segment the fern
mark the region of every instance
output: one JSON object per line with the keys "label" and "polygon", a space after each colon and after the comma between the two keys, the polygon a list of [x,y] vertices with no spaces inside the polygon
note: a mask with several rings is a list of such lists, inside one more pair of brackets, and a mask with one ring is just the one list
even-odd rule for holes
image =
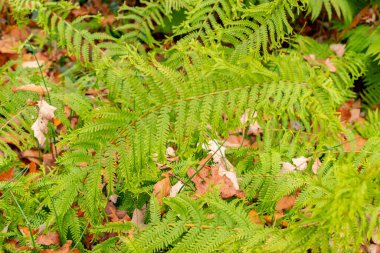
{"label": "fern", "polygon": [[[324,7],[329,19],[333,19],[333,11],[347,22],[351,20],[356,3],[329,0],[317,1],[276,0],[270,1],[199,0],[193,1],[142,1],[138,7],[121,6],[114,29],[121,36],[117,38],[105,33],[93,32],[83,21],[97,17],[85,16],[72,20],[68,12],[76,6],[64,1],[56,3],[34,0],[8,0],[13,12],[21,24],[33,12],[37,22],[54,41],[76,59],[77,63],[65,73],[65,85],[56,85],[48,81],[53,105],[58,108],[56,115],[68,130],[59,136],[57,166],[40,180],[38,174],[24,176],[24,166],[18,162],[17,152],[36,147],[30,127],[37,114],[35,108],[23,106],[28,99],[38,99],[27,93],[12,93],[10,86],[42,82],[40,74],[20,67],[12,68],[10,63],[1,68],[4,72],[0,91],[0,154],[4,159],[0,161],[1,172],[13,166],[17,176],[11,182],[0,182],[0,210],[7,214],[0,222],[8,231],[0,240],[20,234],[16,226],[26,224],[10,193],[14,194],[34,229],[45,223],[48,229],[60,231],[61,240],[72,240],[84,251],[83,235],[94,234],[94,252],[261,252],[350,251],[370,242],[374,228],[378,227],[379,183],[379,111],[367,109],[367,121],[362,125],[343,127],[336,115],[336,109],[355,94],[352,90],[356,82],[364,80],[366,86],[362,96],[369,108],[378,103],[378,29],[360,25],[347,34],[347,46],[344,56],[338,57],[329,48],[331,41],[322,43],[293,33],[298,32],[297,19],[300,14],[310,13],[313,20],[320,16]],[[228,151],[247,198],[224,201],[215,193],[193,199],[188,186],[175,198],[164,199],[164,205],[160,206],[157,199],[150,197],[150,221],[144,229],[138,230],[129,222],[108,222],[104,210],[109,196],[116,194],[121,197],[115,205],[131,213],[147,201],[162,172],[156,163],[166,163],[179,177],[187,179],[186,170],[195,165],[203,153],[201,146],[210,140],[229,137],[231,129],[243,128],[256,120],[264,132],[251,138],[258,144],[256,148],[240,148]],[[287,173],[280,172],[282,164],[300,156],[308,157],[312,161],[319,159],[323,163],[316,174],[310,161],[306,170]],[[344,150],[341,138],[343,133],[350,142],[358,133],[368,140],[360,152]],[[276,218],[276,204],[287,195],[297,196],[297,200],[292,210],[285,210],[281,218]],[[168,146],[175,147],[181,161],[168,164],[165,153]],[[80,117],[80,123],[73,129],[62,108],[69,108],[72,117]],[[250,211],[257,210],[260,221],[269,220],[265,226],[251,222]],[[89,88],[101,89],[105,94],[89,98],[84,95]],[[245,111],[256,115],[243,124],[240,119]],[[335,70],[325,65],[328,58]],[[316,61],[304,59],[314,54]],[[168,37],[160,40],[158,32]],[[48,148],[40,147],[42,152],[49,152]],[[21,244],[31,244],[26,238]]]}

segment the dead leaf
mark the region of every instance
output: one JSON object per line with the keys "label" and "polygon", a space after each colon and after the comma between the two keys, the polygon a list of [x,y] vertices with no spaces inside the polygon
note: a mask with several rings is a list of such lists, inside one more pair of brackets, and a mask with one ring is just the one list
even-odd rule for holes
{"label": "dead leaf", "polygon": [[116,18],[114,15],[109,15],[107,16],[103,18],[102,18],[100,22],[102,26],[110,25],[114,24],[112,23],[115,22]]}
{"label": "dead leaf", "polygon": [[292,161],[293,163],[296,167],[296,169],[301,170],[301,171],[306,169],[307,168],[307,164],[310,159],[311,158],[307,158],[303,156],[302,156],[298,158],[293,158]]}
{"label": "dead leaf", "polygon": [[48,154],[43,154],[42,159],[43,159],[43,163],[45,167],[46,168],[50,168],[56,166],[55,159],[55,158],[52,153],[46,153]]}
{"label": "dead leaf", "polygon": [[[28,227],[18,226],[18,228],[22,235],[27,238],[30,238],[30,232]],[[39,230],[32,229],[32,233],[33,235]]]}
{"label": "dead leaf", "polygon": [[296,197],[294,196],[285,196],[281,199],[280,199],[275,208],[275,210],[279,211],[284,210],[290,210],[294,205],[296,201]]}
{"label": "dead leaf", "polygon": [[119,221],[119,217],[117,215],[116,210],[117,212],[115,205],[110,201],[108,201],[106,206],[105,209],[105,213],[106,213],[108,218],[113,222],[117,222]]}
{"label": "dead leaf", "polygon": [[0,173],[0,181],[7,181],[11,180],[14,176],[14,168],[12,167],[7,170]]}
{"label": "dead leaf", "polygon": [[165,197],[169,195],[171,187],[170,184],[170,180],[169,178],[172,172],[170,171],[168,172],[162,173],[162,177],[163,175],[165,178],[157,182],[153,187],[153,195],[155,195],[158,200],[159,203],[162,204],[162,200],[164,196]]}
{"label": "dead leaf", "polygon": [[251,222],[258,225],[262,225],[262,222],[259,216],[259,215],[256,210],[252,209],[251,209],[248,214],[248,217]]}
{"label": "dead leaf", "polygon": [[367,139],[364,138],[358,135],[355,135],[355,139],[354,140],[346,141],[344,145],[344,150],[345,152],[349,152],[353,150],[356,151],[358,151],[362,149],[362,148],[365,144],[367,140]]}
{"label": "dead leaf", "polygon": [[43,146],[46,140],[45,134],[48,132],[48,126],[47,128],[48,122],[48,120],[38,117],[34,124],[33,124],[31,128],[34,132],[34,137],[37,138],[38,142],[41,146]]}
{"label": "dead leaf", "polygon": [[370,244],[372,245],[368,246],[367,251],[369,253],[380,253],[380,245],[376,244]]}
{"label": "dead leaf", "polygon": [[176,184],[171,187],[169,195],[171,197],[175,197],[178,193],[180,190],[184,185],[181,181],[178,181]]}
{"label": "dead leaf", "polygon": [[21,91],[28,91],[37,93],[42,96],[46,94],[51,91],[51,88],[49,87],[46,89],[45,87],[34,85],[36,84],[27,84],[22,86],[16,87],[12,87],[12,91],[14,92]]}
{"label": "dead leaf", "polygon": [[179,159],[179,157],[175,155],[175,151],[172,147],[168,146],[170,147],[167,147],[166,152],[166,159],[170,162],[178,161]]}
{"label": "dead leaf", "polygon": [[136,226],[140,227],[144,227],[147,225],[145,224],[144,223],[144,218],[146,211],[146,205],[145,203],[141,209],[138,209],[136,208],[133,213],[131,221],[132,222],[136,224]]}
{"label": "dead leaf", "polygon": [[60,244],[59,234],[56,232],[50,232],[46,235],[43,234],[37,237],[36,242],[41,245],[55,245],[59,246]]}
{"label": "dead leaf", "polygon": [[25,68],[39,68],[39,66],[43,66],[44,65],[44,61],[26,61],[22,63],[22,67]]}
{"label": "dead leaf", "polygon": [[209,191],[212,191],[212,186],[220,186],[220,194],[222,198],[226,199],[235,196],[239,198],[243,197],[245,195],[242,191],[235,189],[234,185],[230,179],[225,175],[220,176],[219,169],[215,166],[204,166],[197,174],[193,168],[189,168],[187,172],[188,175],[194,183],[196,187],[196,192],[198,195],[202,195]]}
{"label": "dead leaf", "polygon": [[330,58],[327,58],[324,62],[324,63],[328,68],[330,71],[331,72],[336,72],[337,70],[334,64],[332,63],[334,62],[331,62]]}
{"label": "dead leaf", "polygon": [[20,153],[20,158],[22,159],[26,159],[31,162],[33,162],[37,165],[40,165],[40,151],[37,149],[27,149],[29,150],[25,150]]}
{"label": "dead leaf", "polygon": [[37,119],[31,128],[34,132],[34,137],[36,137],[40,145],[43,146],[46,140],[45,134],[47,134],[48,130],[48,121],[54,118],[54,112],[56,109],[55,107],[50,105],[42,99],[42,100],[38,102],[39,110],[39,114]]}
{"label": "dead leaf", "polygon": [[321,162],[319,158],[317,157],[314,161],[313,165],[312,166],[312,171],[315,173],[313,174],[317,174],[318,170],[320,167],[322,163]]}
{"label": "dead leaf", "polygon": [[57,108],[49,104],[43,99],[40,101],[38,101],[39,113],[39,117],[49,120],[53,119],[55,117],[54,112]]}
{"label": "dead leaf", "polygon": [[340,119],[341,122],[345,122],[349,120],[351,117],[351,110],[353,106],[355,100],[351,99],[350,100],[346,102],[338,109],[337,108],[337,112],[339,112],[341,116]]}
{"label": "dead leaf", "polygon": [[[239,187],[237,177],[235,172],[234,171],[234,167],[228,160],[225,155],[225,152],[226,148],[222,146],[219,145],[216,140],[211,140],[206,147],[204,144],[203,148],[210,150],[209,154],[206,158],[202,160],[202,161],[206,159],[208,160],[210,155],[213,155],[213,160],[216,164],[218,169],[218,173],[220,176],[224,176],[228,178],[233,185],[234,189],[239,191]],[[200,169],[200,167],[197,168]]]}
{"label": "dead leaf", "polygon": [[338,57],[342,57],[344,55],[345,51],[345,46],[347,45],[343,44],[331,44],[330,47],[331,50],[335,52],[335,53]]}
{"label": "dead leaf", "polygon": [[265,222],[268,224],[271,224],[273,220],[273,222],[275,222],[283,217],[284,215],[283,211],[275,211],[274,215],[273,216],[271,215],[266,215],[263,217]]}
{"label": "dead leaf", "polygon": [[29,164],[29,169],[28,174],[36,173],[38,172],[37,170],[37,166],[35,162],[31,161]]}
{"label": "dead leaf", "polygon": [[314,54],[310,54],[310,55],[303,56],[304,59],[308,61],[316,61],[316,56]]}
{"label": "dead leaf", "polygon": [[261,127],[256,120],[254,123],[249,125],[249,128],[247,134],[249,135],[253,134],[251,135],[258,135],[262,133],[263,132]]}
{"label": "dead leaf", "polygon": [[7,34],[7,35],[2,36],[2,37],[0,40],[0,53],[7,54],[17,54],[17,48],[19,47],[19,43],[17,39],[12,36]]}
{"label": "dead leaf", "polygon": [[241,146],[245,147],[249,147],[250,145],[249,141],[248,140],[243,137],[245,136],[240,135],[238,136],[234,135],[230,135],[224,143],[223,146],[226,147],[241,147]]}
{"label": "dead leaf", "polygon": [[171,157],[175,157],[175,150],[171,147],[169,147],[171,146],[167,147],[166,152],[166,156]]}
{"label": "dead leaf", "polygon": [[350,115],[351,115],[349,119],[348,118],[348,122],[353,123],[357,121],[360,117],[360,113],[361,113],[360,109],[359,109],[354,108],[350,110]]}
{"label": "dead leaf", "polygon": [[114,204],[116,204],[117,200],[119,196],[115,194],[112,194],[109,198],[110,201]]}
{"label": "dead leaf", "polygon": [[72,243],[71,239],[70,241],[69,239],[60,249],[54,250],[53,249],[41,250],[40,253],[80,253],[80,251],[79,250],[75,248],[70,251],[70,247]]}
{"label": "dead leaf", "polygon": [[282,162],[282,167],[280,171],[281,173],[285,173],[295,171],[295,169],[296,169],[294,165],[288,162]]}

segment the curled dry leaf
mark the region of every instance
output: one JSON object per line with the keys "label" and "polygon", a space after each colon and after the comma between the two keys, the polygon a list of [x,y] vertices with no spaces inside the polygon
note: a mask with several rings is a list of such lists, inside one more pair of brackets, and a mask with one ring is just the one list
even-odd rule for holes
{"label": "curled dry leaf", "polygon": [[59,246],[60,244],[59,234],[56,232],[50,232],[46,235],[43,234],[37,237],[36,242],[41,245],[55,245]]}
{"label": "curled dry leaf", "polygon": [[345,46],[347,45],[343,44],[331,44],[330,47],[331,50],[335,52],[335,53],[338,57],[342,57],[344,55],[345,51]]}
{"label": "curled dry leaf", "polygon": [[313,174],[317,174],[318,170],[322,164],[319,158],[317,157],[314,161],[314,162],[312,166],[312,171],[315,173]]}
{"label": "curled dry leaf", "polygon": [[169,195],[171,197],[175,197],[178,193],[180,190],[184,185],[181,181],[178,181],[176,184],[171,187]]}
{"label": "curled dry leaf", "polygon": [[308,161],[311,159],[309,158],[307,158],[303,156],[300,157],[291,159],[293,163],[296,167],[296,169],[301,170],[301,171],[306,169]]}
{"label": "curled dry leaf", "polygon": [[54,112],[57,108],[48,104],[45,100],[42,99],[41,101],[38,101],[39,113],[39,117],[49,120],[53,119],[55,117]]}
{"label": "curled dry leaf", "polygon": [[46,89],[45,87],[34,85],[36,84],[28,84],[26,85],[25,85],[17,87],[12,87],[12,91],[14,92],[21,91],[28,91],[37,93],[42,96],[46,94],[51,91],[51,88]]}
{"label": "curled dry leaf", "polygon": [[167,171],[169,172],[162,173],[162,175],[164,178],[156,183],[153,187],[153,193],[156,197],[161,206],[162,203],[163,196],[164,197],[165,197],[169,195],[171,187],[170,184],[170,178],[169,178],[172,173],[171,171]]}
{"label": "curled dry leaf", "polygon": [[54,112],[56,109],[56,107],[49,105],[46,101],[42,100],[38,102],[39,110],[39,114],[37,119],[34,123],[31,128],[34,132],[34,136],[36,137],[38,141],[41,146],[45,143],[46,139],[45,135],[48,131],[48,121],[54,118]]}
{"label": "curled dry leaf", "polygon": [[34,132],[34,137],[37,138],[38,141],[41,146],[45,144],[46,139],[45,135],[48,131],[48,126],[47,128],[48,122],[48,120],[38,117],[36,121],[34,123],[31,128]]}

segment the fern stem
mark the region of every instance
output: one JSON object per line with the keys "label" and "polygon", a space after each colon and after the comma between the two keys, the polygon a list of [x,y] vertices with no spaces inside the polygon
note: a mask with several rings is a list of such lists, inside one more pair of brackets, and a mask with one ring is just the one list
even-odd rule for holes
{"label": "fern stem", "polygon": [[[232,231],[239,232],[244,231],[240,228],[229,228],[222,226],[217,226],[203,225],[199,225],[189,223],[183,224],[184,227],[192,229],[191,228],[209,229],[219,229]],[[178,223],[168,223],[167,225],[171,227],[175,227],[178,226]]]}
{"label": "fern stem", "polygon": [[[64,240],[62,228],[62,222],[61,222],[57,213],[53,199],[48,189],[46,191],[51,202],[52,207],[55,217],[57,221],[59,235],[61,244],[62,244],[63,240]],[[44,188],[46,188],[45,181],[45,176],[43,176],[42,181]]]}
{"label": "fern stem", "polygon": [[33,232],[31,226],[31,225],[24,212],[22,208],[17,200],[14,195],[12,191],[10,191],[10,193],[12,197],[17,205],[26,223],[29,231],[33,246],[34,250],[37,248],[36,243],[33,236]]}
{"label": "fern stem", "polygon": [[83,236],[86,231],[86,229],[89,225],[90,224],[89,221],[83,230],[79,240],[78,240],[72,248],[69,253],[73,253],[72,252],[76,247],[80,241],[80,240]]}

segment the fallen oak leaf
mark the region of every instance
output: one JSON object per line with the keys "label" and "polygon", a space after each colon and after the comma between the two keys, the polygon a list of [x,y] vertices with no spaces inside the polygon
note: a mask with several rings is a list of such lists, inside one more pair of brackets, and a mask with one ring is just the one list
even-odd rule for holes
{"label": "fallen oak leaf", "polygon": [[49,232],[47,235],[43,234],[38,236],[36,240],[37,243],[41,245],[55,245],[60,246],[60,242],[59,235],[57,232]]}
{"label": "fallen oak leaf", "polygon": [[42,96],[46,94],[51,91],[51,89],[50,87],[46,89],[45,87],[34,85],[36,84],[27,84],[22,86],[16,87],[12,87],[12,90],[14,93],[18,91],[28,91],[37,93]]}

